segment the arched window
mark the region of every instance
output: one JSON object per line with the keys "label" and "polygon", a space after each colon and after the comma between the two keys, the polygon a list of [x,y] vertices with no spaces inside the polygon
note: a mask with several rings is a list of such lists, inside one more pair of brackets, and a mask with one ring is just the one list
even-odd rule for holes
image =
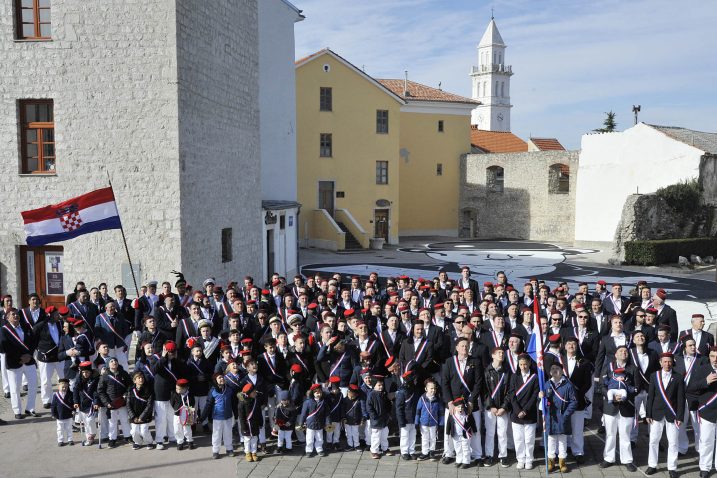
{"label": "arched window", "polygon": [[502,62],[502,55],[500,52],[498,55],[498,64],[501,64]]}
{"label": "arched window", "polygon": [[486,169],[486,185],[489,192],[499,193],[503,193],[504,187],[504,169],[499,166],[491,166]]}
{"label": "arched window", "polygon": [[504,82],[501,82],[501,92],[500,96],[503,97],[505,96],[504,85],[505,87]]}
{"label": "arched window", "polygon": [[495,88],[494,92],[492,96],[498,96],[499,94],[499,81],[496,81],[495,84]]}
{"label": "arched window", "polygon": [[549,194],[568,194],[570,190],[569,182],[570,180],[570,167],[565,164],[557,163],[549,166]]}

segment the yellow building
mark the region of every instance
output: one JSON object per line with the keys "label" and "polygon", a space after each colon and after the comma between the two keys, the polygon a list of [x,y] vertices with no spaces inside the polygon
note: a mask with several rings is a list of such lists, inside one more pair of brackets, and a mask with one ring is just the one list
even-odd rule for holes
{"label": "yellow building", "polygon": [[302,206],[299,222],[301,245],[339,250],[369,246],[370,237],[384,238],[389,244],[398,244],[399,235],[417,235],[440,234],[457,236],[458,220],[459,156],[470,152],[470,110],[476,106],[474,101],[409,81],[374,79],[329,49],[325,49],[296,62],[297,122],[297,175],[298,199]]}

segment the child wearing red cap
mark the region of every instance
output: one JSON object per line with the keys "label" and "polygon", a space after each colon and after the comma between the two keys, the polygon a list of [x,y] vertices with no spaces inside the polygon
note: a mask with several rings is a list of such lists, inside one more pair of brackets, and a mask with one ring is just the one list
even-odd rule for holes
{"label": "child wearing red cap", "polygon": [[456,455],[456,466],[465,469],[470,468],[471,454],[470,440],[473,434],[476,433],[476,424],[472,414],[468,410],[463,397],[458,397],[452,402],[453,406],[453,411],[449,414],[447,422],[447,431],[452,439]]}
{"label": "child wearing red cap", "polygon": [[214,385],[209,393],[207,402],[201,415],[207,418],[212,424],[212,458],[218,460],[220,447],[223,441],[226,450],[227,456],[234,457],[234,452],[232,442],[232,424],[233,420],[232,401],[232,392],[225,384],[224,376],[219,373],[215,373],[213,377]]}
{"label": "child wearing red cap", "polygon": [[360,399],[361,393],[360,389],[357,384],[353,383],[348,386],[347,396],[342,402],[342,420],[346,435],[348,451],[361,451],[360,447],[359,428],[364,418],[364,401]]}
{"label": "child wearing red cap", "polygon": [[303,404],[301,412],[297,421],[297,426],[306,430],[306,437],[305,454],[312,458],[318,453],[322,456],[328,456],[323,447],[323,434],[324,428],[329,424],[329,412],[328,407],[324,398],[324,394],[320,384],[313,384],[310,388],[309,395]]}
{"label": "child wearing red cap", "polygon": [[186,378],[181,378],[176,381],[175,389],[172,393],[170,399],[170,403],[174,411],[174,435],[177,442],[177,450],[182,450],[186,448],[185,440],[191,450],[196,448],[193,438],[192,427],[195,423],[196,417],[196,402],[195,397],[189,392],[189,382]]}
{"label": "child wearing red cap", "polygon": [[342,408],[342,402],[343,396],[339,387],[341,379],[337,376],[331,376],[329,379],[329,393],[326,399],[329,410],[329,423],[326,428],[324,448],[330,450],[334,450],[339,451],[339,440],[341,432]]}
{"label": "child wearing red cap", "polygon": [[247,462],[254,462],[259,461],[257,454],[259,438],[259,432],[264,426],[264,420],[261,405],[257,399],[257,392],[255,387],[251,382],[247,382],[243,386],[239,395],[238,417],[239,425],[243,438],[245,453],[245,458]]}
{"label": "child wearing red cap", "polygon": [[277,394],[278,403],[276,411],[275,422],[279,429],[278,433],[276,453],[281,454],[284,449],[291,453],[292,447],[292,435],[297,415],[297,408],[290,400],[289,392],[281,389]]}

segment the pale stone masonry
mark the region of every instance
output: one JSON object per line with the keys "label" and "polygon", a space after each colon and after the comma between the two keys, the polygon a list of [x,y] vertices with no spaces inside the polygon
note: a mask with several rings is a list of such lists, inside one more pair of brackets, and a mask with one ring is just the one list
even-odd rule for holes
{"label": "pale stone masonry", "polygon": [[[575,189],[578,166],[578,151],[543,151],[539,152],[485,154],[472,154],[464,156],[461,163],[461,182],[459,232],[461,237],[469,237],[485,239],[521,239],[572,242],[574,237],[575,215]],[[561,164],[566,175],[564,189],[559,190],[557,174]],[[496,168],[503,168],[502,184],[495,174]]]}
{"label": "pale stone masonry", "polygon": [[[150,278],[171,279],[170,269],[182,270],[196,286],[210,273],[223,284],[246,273],[262,277],[262,227],[259,142],[257,0],[212,1],[120,0],[52,0],[52,41],[15,41],[15,1],[0,1],[0,282],[2,292],[20,295],[20,246],[26,244],[20,211],[54,203],[107,185],[107,171],[111,177],[133,260],[141,265],[140,283]],[[63,242],[65,294],[80,278],[93,285],[105,280],[112,285],[121,281],[121,266],[126,260],[119,231],[106,231]],[[20,175],[20,149],[19,100],[47,98],[53,99],[56,143],[56,175]],[[221,231],[233,227],[232,262],[221,262]]]}

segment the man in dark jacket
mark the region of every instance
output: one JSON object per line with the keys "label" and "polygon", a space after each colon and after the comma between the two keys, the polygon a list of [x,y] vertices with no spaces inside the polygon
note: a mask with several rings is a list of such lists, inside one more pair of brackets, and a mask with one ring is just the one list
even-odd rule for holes
{"label": "man in dark jacket", "polygon": [[41,398],[45,409],[50,408],[50,403],[52,396],[52,377],[56,374],[60,378],[64,378],[64,363],[59,361],[58,354],[63,331],[59,319],[59,312],[52,306],[47,308],[48,315],[46,319],[35,324],[32,331],[36,341],[36,345],[38,367],[41,383]]}
{"label": "man in dark jacket", "polygon": [[103,407],[110,411],[109,428],[109,448],[115,448],[118,434],[117,422],[119,421],[122,428],[123,437],[129,442],[131,440],[125,394],[129,389],[132,383],[129,375],[121,366],[116,358],[112,357],[109,362],[109,366],[103,370],[98,386],[98,395]]}

